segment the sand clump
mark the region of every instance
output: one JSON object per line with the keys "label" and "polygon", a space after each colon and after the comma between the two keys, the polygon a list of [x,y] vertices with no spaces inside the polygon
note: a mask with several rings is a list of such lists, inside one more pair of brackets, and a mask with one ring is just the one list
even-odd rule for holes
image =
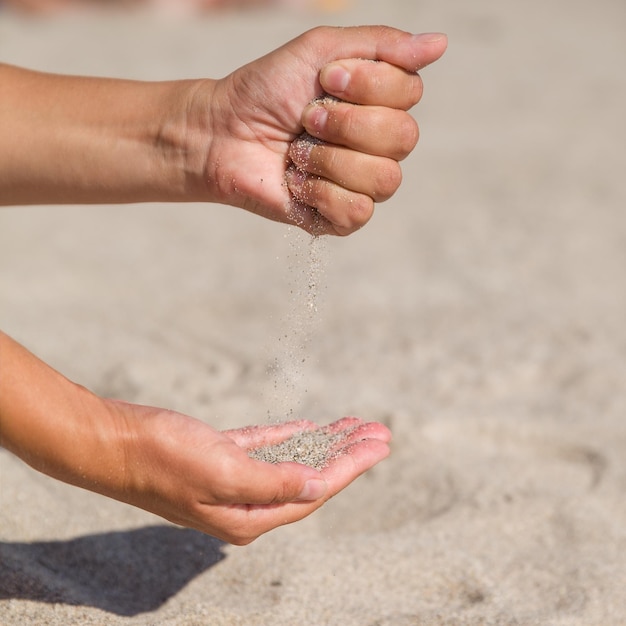
{"label": "sand clump", "polygon": [[296,462],[320,470],[324,469],[332,459],[339,455],[343,446],[341,444],[345,442],[351,430],[338,432],[333,432],[328,428],[319,428],[312,430],[304,430],[279,443],[249,450],[248,453],[251,458],[271,463]]}

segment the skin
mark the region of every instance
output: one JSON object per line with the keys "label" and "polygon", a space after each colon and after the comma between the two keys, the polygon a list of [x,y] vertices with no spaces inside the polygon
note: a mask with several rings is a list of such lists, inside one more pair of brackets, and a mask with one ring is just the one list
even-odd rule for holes
{"label": "skin", "polygon": [[[387,27],[319,28],[311,31],[224,78],[152,83],[43,74],[9,66],[0,66],[0,204],[97,203],[159,201],[196,201],[226,203],[279,222],[294,223],[310,232],[347,235],[362,227],[371,218],[375,202],[390,198],[401,182],[399,162],[416,146],[419,127],[406,111],[420,100],[423,86],[417,71],[443,54],[447,42],[443,35],[415,36]],[[305,421],[219,432],[199,420],[167,410],[101,398],[58,373],[4,333],[0,334],[0,444],[36,469],[58,479],[128,503],[235,544],[246,545],[264,532],[307,516],[389,453],[390,431],[383,425],[349,418],[333,423],[333,430],[350,433],[332,462],[322,472],[296,463],[270,464],[248,458],[247,449],[282,441],[298,430],[318,427]],[[317,141],[303,144],[303,132]],[[327,93],[336,99],[318,100]]]}
{"label": "skin", "polygon": [[[422,81],[415,71],[437,59],[446,48],[444,35],[413,35],[385,27],[337,28],[321,27],[306,33],[277,50],[219,80],[207,79],[156,83],[48,75],[0,65],[3,96],[0,100],[0,192],[0,204],[107,203],[158,201],[218,202],[242,208],[274,220],[294,223],[316,233],[349,234],[363,226],[372,216],[375,200],[389,198],[402,181],[399,163],[414,148],[418,138],[418,125],[406,111],[422,98]],[[284,183],[293,143],[305,130],[326,143],[315,147],[299,168],[309,174],[303,181],[287,172],[288,189]],[[310,103],[327,92],[345,102]]]}
{"label": "skin", "polygon": [[37,470],[63,481],[142,508],[180,525],[196,529],[237,545],[245,545],[272,528],[300,520],[314,511],[365,471],[388,455],[391,434],[383,424],[363,422],[355,418],[343,418],[330,427],[335,432],[350,432],[334,460],[321,472],[295,463],[269,464],[249,458],[246,450],[279,442],[302,430],[320,427],[305,420],[219,432],[202,421],[176,412],[99,397],[61,375],[5,334],[0,332],[0,444]]}

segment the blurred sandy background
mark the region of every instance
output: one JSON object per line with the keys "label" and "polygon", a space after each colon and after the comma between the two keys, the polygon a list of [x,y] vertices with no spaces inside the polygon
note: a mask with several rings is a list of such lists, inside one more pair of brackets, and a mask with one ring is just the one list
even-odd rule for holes
{"label": "blurred sandy background", "polygon": [[[292,230],[230,208],[209,205],[3,209],[0,213],[0,327],[68,376],[100,393],[181,410],[223,429],[265,421],[285,396],[298,415],[324,422],[349,414],[388,423],[395,435],[392,456],[304,522],[276,530],[246,548],[233,548],[194,532],[178,529],[147,513],[47,479],[0,450],[0,624],[315,626],[527,625],[618,625],[626,623],[626,104],[626,4],[620,0],[564,1],[356,0],[342,11],[270,9],[227,12],[183,19],[140,13],[24,19],[0,9],[0,59],[44,70],[149,79],[223,75],[317,24],[387,23],[410,31],[447,31],[451,42],[445,58],[423,72],[426,95],[414,112],[423,130],[419,148],[404,164],[405,184],[364,230],[345,240],[329,240],[319,252],[325,266],[315,320],[308,320],[300,291],[310,272],[309,240]],[[285,330],[294,338],[311,335],[299,376],[285,385],[267,372],[283,350],[276,340]]]}

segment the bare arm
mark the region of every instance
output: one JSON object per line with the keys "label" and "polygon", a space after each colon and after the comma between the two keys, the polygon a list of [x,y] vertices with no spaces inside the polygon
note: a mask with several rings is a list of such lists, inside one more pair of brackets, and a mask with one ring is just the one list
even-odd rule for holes
{"label": "bare arm", "polygon": [[185,149],[184,120],[178,118],[187,91],[192,88],[191,80],[157,83],[47,74],[0,64],[0,135],[3,139],[0,151],[0,204],[124,202],[159,200],[184,200],[190,193],[182,164]]}
{"label": "bare arm", "polygon": [[5,334],[0,332],[0,444],[40,471],[63,481],[151,511],[175,523],[194,528],[236,544],[245,544],[275,527],[302,519],[388,454],[389,431],[381,424],[365,423],[353,418],[338,421],[332,428],[347,435],[334,459],[321,471],[295,463],[270,464],[249,458],[247,449],[279,442],[298,431],[318,428],[314,423],[303,421],[254,427],[220,433],[201,421],[175,412],[101,398],[63,377]]}
{"label": "bare arm", "polygon": [[[220,80],[171,81],[157,83],[51,75],[0,65],[0,204],[190,201],[218,202],[241,207],[274,220],[292,222],[310,230],[315,213],[323,215],[322,232],[348,235],[370,219],[375,203],[393,195],[401,181],[399,163],[415,146],[418,134],[416,123],[407,112],[422,96],[422,84],[416,70],[439,58],[446,46],[444,35],[415,36],[385,27],[317,28]],[[295,150],[297,139],[305,130],[321,142],[311,149]],[[339,99],[311,105],[312,101],[328,93]]]}
{"label": "bare arm", "polygon": [[[153,83],[49,75],[0,65],[0,204],[172,201],[224,202],[278,221],[295,223],[306,229],[346,236],[369,221],[375,202],[391,197],[400,183],[399,162],[415,147],[418,135],[417,123],[405,112],[422,97],[422,82],[416,71],[436,59],[445,51],[445,37],[436,35],[417,37],[386,27],[317,28],[223,79]],[[347,432],[343,450],[321,472],[295,463],[270,464],[248,458],[246,448],[281,441],[296,429],[317,427],[306,422],[220,433],[201,421],[169,411],[100,398],[62,376],[4,334],[0,333],[0,444],[37,469],[59,479],[132,504],[235,543],[246,543],[272,528],[305,517],[388,454],[389,431],[382,425],[342,419],[333,428]],[[317,142],[301,139],[305,132]],[[326,93],[335,99],[317,100]]]}

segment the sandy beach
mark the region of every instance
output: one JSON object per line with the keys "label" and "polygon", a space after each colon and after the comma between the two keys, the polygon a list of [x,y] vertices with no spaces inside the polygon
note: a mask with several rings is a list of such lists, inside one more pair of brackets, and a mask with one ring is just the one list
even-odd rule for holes
{"label": "sandy beach", "polygon": [[[383,23],[414,31],[446,31],[451,42],[444,59],[422,72],[426,94],[414,112],[422,130],[419,148],[403,163],[404,186],[357,235],[312,246],[308,236],[233,208],[204,204],[4,208],[0,212],[0,327],[68,377],[103,395],[174,409],[226,429],[261,423],[279,414],[327,423],[348,414],[388,424],[394,435],[392,455],[306,520],[271,532],[247,547],[234,547],[126,505],[53,481],[0,449],[0,622],[1,626],[82,625],[149,626],[434,626],[481,625],[618,626],[626,624],[626,181],[626,4],[619,0],[531,2],[356,0],[340,11],[270,9],[229,12],[177,19],[143,13],[22,19],[0,8],[0,60],[47,71],[151,79],[220,77],[315,25]],[[307,286],[313,271],[317,285],[313,313]]]}

